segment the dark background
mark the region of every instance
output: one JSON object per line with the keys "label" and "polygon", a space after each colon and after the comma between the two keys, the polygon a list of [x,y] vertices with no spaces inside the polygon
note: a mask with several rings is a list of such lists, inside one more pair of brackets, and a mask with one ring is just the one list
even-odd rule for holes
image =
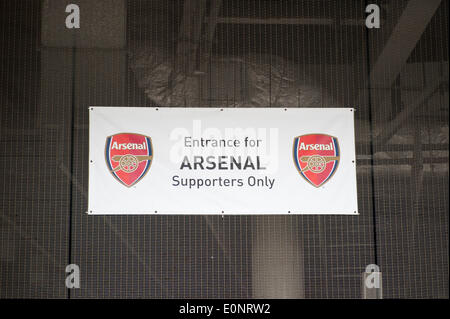
{"label": "dark background", "polygon": [[[384,298],[448,298],[448,145],[448,1],[402,0],[385,1],[329,0],[286,1],[252,0],[195,1],[153,0],[108,1],[2,0],[0,8],[0,298],[103,298],[108,297],[163,298],[303,298],[361,298],[362,274],[368,264],[378,264],[382,273]],[[297,107],[356,107],[356,125],[359,216],[148,216],[87,216],[88,138],[88,106],[171,106],[238,107],[243,105],[273,107],[287,106],[279,96],[283,89],[279,81],[280,68],[286,74],[300,101],[313,101],[307,105],[298,102]],[[173,76],[180,75],[186,90],[168,90],[173,102],[160,99],[152,83],[168,69],[170,76],[158,85],[171,88]],[[81,30],[65,30],[65,5],[69,3],[79,4],[81,11]],[[65,286],[65,266],[71,263],[80,265],[82,288],[69,291]],[[365,9],[370,2],[381,6],[381,29],[367,29],[364,25]],[[252,69],[257,70],[268,88],[259,100],[252,90]],[[159,55],[146,67],[136,66],[136,56],[153,57],[155,51]]]}

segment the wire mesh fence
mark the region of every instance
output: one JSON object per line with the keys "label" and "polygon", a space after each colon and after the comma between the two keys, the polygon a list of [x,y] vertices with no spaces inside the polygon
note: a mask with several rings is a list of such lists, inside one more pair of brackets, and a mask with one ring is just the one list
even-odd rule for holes
{"label": "wire mesh fence", "polygon": [[[383,275],[383,297],[388,298],[448,298],[448,1],[442,1],[426,22],[404,64],[397,73],[392,71],[397,66],[381,62],[384,55],[399,59],[405,54],[402,50],[389,52],[389,46],[401,23],[417,14],[410,6],[421,1],[380,1],[382,21],[381,29],[367,29],[364,25],[366,2],[354,0],[337,1],[271,1],[267,0],[177,1],[97,1],[91,15],[83,21],[83,10],[93,2],[81,0],[81,30],[68,33],[49,32],[50,25],[65,23],[65,1],[59,1],[60,15],[52,13],[54,1],[10,1],[0,2],[0,150],[0,162],[0,298],[244,298],[267,297],[328,298],[361,298],[361,275],[369,264],[378,264]],[[356,107],[358,216],[86,216],[88,179],[88,106],[220,107]],[[72,263],[80,265],[82,288],[69,290],[65,286],[66,266]],[[106,20],[114,33],[101,32]],[[287,282],[296,282],[295,288],[289,288]]]}

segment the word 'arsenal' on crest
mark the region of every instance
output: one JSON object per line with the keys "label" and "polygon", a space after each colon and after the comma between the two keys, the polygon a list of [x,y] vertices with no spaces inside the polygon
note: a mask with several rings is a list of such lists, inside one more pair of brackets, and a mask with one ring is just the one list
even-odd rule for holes
{"label": "word 'arsenal' on crest", "polygon": [[324,134],[308,134],[294,138],[293,149],[293,155],[294,163],[298,171],[303,178],[312,185],[316,187],[320,187],[330,179],[336,171],[339,163],[340,156],[338,140],[336,137]]}
{"label": "word 'arsenal' on crest", "polygon": [[114,177],[122,184],[128,187],[135,185],[138,182],[146,175],[151,165],[153,157],[153,149],[151,139],[150,137],[144,135],[133,133],[119,133],[106,138],[105,153],[106,163],[109,170]]}

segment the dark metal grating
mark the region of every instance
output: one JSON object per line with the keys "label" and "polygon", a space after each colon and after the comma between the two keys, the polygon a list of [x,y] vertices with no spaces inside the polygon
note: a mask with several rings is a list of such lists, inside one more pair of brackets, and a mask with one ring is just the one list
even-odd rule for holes
{"label": "dark metal grating", "polygon": [[[302,278],[303,285],[295,296],[309,298],[361,298],[361,276],[367,264],[378,263],[383,274],[383,297],[388,298],[448,298],[448,146],[448,1],[442,1],[392,85],[377,87],[369,77],[409,1],[371,1],[382,6],[383,26],[378,30],[364,28],[366,2],[357,0],[332,1],[223,0],[218,17],[246,18],[247,23],[217,23],[212,39],[208,40],[206,16],[214,16],[213,0],[206,2],[205,16],[193,16],[203,22],[199,40],[183,38],[182,28],[185,0],[126,0],[126,45],[122,48],[97,48],[94,37],[91,48],[47,46],[41,30],[48,1],[29,0],[23,1],[4,0],[0,3],[0,298],[250,298],[263,296],[271,280],[288,281],[293,278]],[[323,107],[356,107],[359,216],[102,216],[87,216],[88,138],[88,106],[161,106],[142,80],[146,71],[135,68],[135,55],[154,53],[183,72],[193,67],[205,72],[197,77],[200,89],[193,102],[201,106],[237,107],[252,102],[253,93],[247,86],[252,77],[247,71],[248,62],[260,68],[270,87],[265,107],[283,107],[275,90],[277,73],[282,68],[299,88],[298,96],[314,94],[313,105],[297,105]],[[81,288],[69,291],[65,286],[65,267],[70,263],[79,264],[81,271]],[[197,46],[193,61],[175,61],[182,39]],[[295,18],[322,19],[320,24],[289,24]],[[386,64],[379,69],[387,83],[393,66]],[[190,106],[189,97],[181,97],[179,106]],[[280,269],[266,269],[275,260],[280,261]],[[278,297],[290,296],[285,290],[271,292]],[[279,19],[270,24],[255,23],[262,19]],[[400,115],[412,109],[408,116],[397,122]]]}

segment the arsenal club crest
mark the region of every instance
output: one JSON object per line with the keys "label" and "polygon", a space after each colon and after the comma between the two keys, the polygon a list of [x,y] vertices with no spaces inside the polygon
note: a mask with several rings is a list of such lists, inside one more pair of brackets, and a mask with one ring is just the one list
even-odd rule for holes
{"label": "arsenal club crest", "polygon": [[302,177],[311,184],[316,187],[320,187],[331,178],[336,171],[339,163],[340,154],[338,140],[336,137],[324,134],[308,134],[294,138],[293,153],[294,163]]}
{"label": "arsenal club crest", "polygon": [[128,187],[131,187],[141,180],[146,174],[151,166],[153,155],[153,149],[151,139],[150,137],[144,135],[132,133],[119,133],[106,138],[105,154],[107,166],[111,173],[119,182]]}

